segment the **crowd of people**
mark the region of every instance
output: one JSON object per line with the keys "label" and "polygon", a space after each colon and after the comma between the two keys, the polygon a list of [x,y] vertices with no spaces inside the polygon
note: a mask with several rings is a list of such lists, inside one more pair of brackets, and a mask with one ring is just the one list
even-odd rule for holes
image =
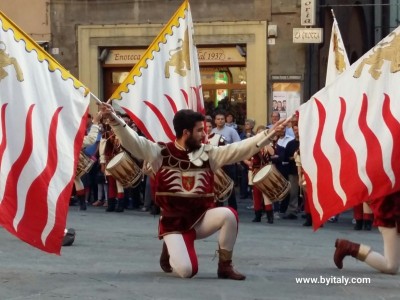
{"label": "crowd of people", "polygon": [[[237,200],[234,186],[238,187],[241,199],[252,199],[252,204],[248,207],[254,210],[254,222],[261,222],[265,213],[267,224],[274,224],[275,219],[292,220],[301,217],[305,219],[303,226],[312,226],[310,208],[305,191],[306,187],[301,163],[300,146],[297,116],[284,127],[278,111],[272,111],[269,124],[256,125],[254,120],[248,118],[240,130],[231,113],[217,110],[214,116],[204,116],[189,110],[179,111],[174,118],[176,141],[169,143],[154,143],[144,138],[127,115],[116,116],[112,108],[107,106],[103,110],[106,117],[100,122],[98,136],[94,143],[81,150],[94,161],[91,169],[79,179],[85,187],[85,192],[76,188],[74,199],[78,199],[80,209],[85,210],[87,204],[104,208],[106,212],[122,212],[126,209],[137,209],[141,211],[151,211],[156,214],[161,212],[159,237],[164,240],[159,264],[165,272],[175,272],[181,277],[193,277],[197,272],[198,265],[193,240],[204,238],[220,230],[217,253],[219,254],[218,277],[241,280],[246,277],[233,268],[232,254],[238,228]],[[389,222],[380,213],[375,217],[367,202],[354,208],[354,230],[371,230],[372,221],[376,220],[384,239],[385,255],[370,251],[369,247],[341,239],[336,240],[334,262],[340,269],[345,256],[350,255],[367,263],[383,272],[396,273],[399,267],[399,201],[395,194],[390,198],[398,204],[390,208],[395,211],[390,217],[394,222]],[[121,153],[126,153],[140,171],[139,180],[124,185],[123,180],[108,168],[111,160]],[[256,175],[268,168],[289,184],[281,186],[279,181],[271,182],[283,190],[277,196],[253,181]],[[179,188],[168,183],[171,174],[181,177],[183,185]],[[277,132],[264,141],[268,129],[273,129]],[[339,221],[339,215],[333,217],[328,221],[335,223]],[[93,125],[89,120],[87,130],[89,134]],[[220,189],[214,188],[206,183],[214,183]],[[201,193],[193,192],[194,187],[201,189]],[[128,171],[119,170],[124,178]],[[262,147],[255,145],[263,139]],[[384,209],[384,216],[389,215]]]}

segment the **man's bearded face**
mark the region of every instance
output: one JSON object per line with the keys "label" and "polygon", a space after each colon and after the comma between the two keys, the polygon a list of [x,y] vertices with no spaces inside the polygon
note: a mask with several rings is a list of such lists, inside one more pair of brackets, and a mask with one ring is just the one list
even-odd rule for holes
{"label": "man's bearded face", "polygon": [[200,141],[195,138],[192,133],[188,138],[186,141],[186,146],[190,153],[191,152],[192,152],[199,149],[201,146],[201,139]]}

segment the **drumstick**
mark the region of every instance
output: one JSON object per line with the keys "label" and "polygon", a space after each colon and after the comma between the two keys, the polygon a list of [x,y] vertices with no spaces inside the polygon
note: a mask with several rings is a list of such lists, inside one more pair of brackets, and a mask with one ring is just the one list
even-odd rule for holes
{"label": "drumstick", "polygon": [[[259,148],[265,145],[271,137],[275,135],[276,131],[274,130],[270,130],[263,140],[260,141],[255,145]],[[290,116],[281,124],[279,125],[285,126],[288,124],[295,115],[296,114],[294,114]]]}

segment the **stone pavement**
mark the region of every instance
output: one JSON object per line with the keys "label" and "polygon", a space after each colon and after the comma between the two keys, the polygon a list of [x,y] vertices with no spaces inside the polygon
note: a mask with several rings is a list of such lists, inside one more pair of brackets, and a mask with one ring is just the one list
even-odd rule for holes
{"label": "stone pavement", "polygon": [[[302,226],[303,219],[293,220],[276,220],[273,225],[267,224],[264,218],[262,223],[252,223],[253,211],[245,209],[251,200],[243,200],[239,205],[240,225],[238,238],[234,254],[234,261],[236,268],[248,276],[243,282],[216,279],[217,259],[213,260],[215,250],[217,246],[217,234],[195,243],[199,260],[199,272],[193,279],[180,279],[162,272],[158,265],[161,243],[156,236],[157,228],[157,217],[137,211],[126,211],[122,213],[105,213],[103,208],[89,207],[86,212],[79,212],[76,207],[70,207],[67,226],[76,228],[77,236],[74,246],[62,248],[62,256],[50,255],[35,249],[17,239],[4,230],[0,228],[0,300],[94,299],[143,300],[152,299],[173,300],[202,299],[241,300],[250,299],[400,299],[400,275],[393,276],[381,274],[352,258],[345,258],[343,270],[338,270],[333,263],[334,242],[337,237],[344,237],[371,245],[375,250],[382,251],[381,236],[375,227],[372,232],[357,232],[352,229],[351,212],[344,213],[337,224],[327,224],[316,232]],[[296,278],[304,278],[337,282],[330,284],[324,283],[304,284],[296,283]],[[358,280],[362,278],[370,279],[370,283],[346,285],[338,281],[352,278]]]}

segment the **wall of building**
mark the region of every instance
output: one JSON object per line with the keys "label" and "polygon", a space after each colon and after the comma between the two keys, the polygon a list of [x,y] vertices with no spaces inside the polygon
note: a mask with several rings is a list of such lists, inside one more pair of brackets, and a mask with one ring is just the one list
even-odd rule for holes
{"label": "wall of building", "polygon": [[[293,28],[301,28],[301,15],[300,15],[301,1],[282,0],[280,1],[272,1],[271,12],[271,18],[269,24],[277,25],[277,37],[268,40],[268,91],[267,95],[268,99],[269,111],[271,113],[272,105],[272,99],[275,99],[274,93],[276,92],[275,84],[279,87],[278,92],[285,91],[285,86],[288,87],[295,85],[300,87],[299,94],[299,102],[295,101],[293,108],[297,109],[298,105],[304,101],[304,87],[307,69],[305,62],[307,48],[307,44],[293,43]],[[281,113],[281,117],[287,117],[286,113]],[[267,118],[270,119],[270,113]]]}
{"label": "wall of building", "polygon": [[320,2],[319,11],[319,25],[324,28],[324,43],[317,51],[315,58],[319,68],[317,77],[314,79],[317,83],[315,92],[325,86],[326,70],[328,56],[329,44],[333,19],[331,11],[333,9],[335,16],[337,20],[345,47],[350,63],[354,62],[375,45],[375,30],[374,13],[375,7],[370,5],[362,5],[365,4],[371,4],[371,1],[352,1],[326,0]]}
{"label": "wall of building", "polygon": [[[58,54],[54,55],[60,63],[68,69],[98,95],[102,94],[101,79],[101,67],[98,58],[99,50],[105,47],[147,47],[157,35],[164,24],[168,22],[178,7],[182,4],[182,0],[162,1],[112,1],[100,0],[96,1],[52,0],[51,5],[52,33],[53,33],[52,46]],[[227,0],[216,1],[204,0],[191,0],[190,4],[195,30],[195,40],[198,46],[246,44],[248,53],[247,62],[247,97],[252,102],[247,104],[247,114],[265,123],[267,112],[267,81],[266,24],[271,15],[271,0],[253,0],[249,1]],[[85,59],[90,56],[90,60]]]}
{"label": "wall of building", "polygon": [[[52,31],[53,35],[52,46],[59,49],[59,55],[58,59],[60,63],[69,69],[73,75],[78,75],[76,29],[78,25],[111,25],[134,24],[166,24],[178,7],[182,4],[181,0],[162,1],[152,0],[147,1],[131,0],[113,0],[115,1],[103,0],[92,1],[64,0],[53,0],[50,5],[51,7]],[[237,22],[243,21],[266,20],[270,14],[270,0],[250,0],[246,1],[238,0],[222,0],[218,1],[202,0],[191,0],[190,4],[194,23],[204,22],[231,21]]]}
{"label": "wall of building", "polygon": [[[292,44],[293,28],[300,27],[300,14],[301,0],[282,0],[278,1],[266,0],[190,0],[196,35],[196,42],[212,45],[234,43],[241,41],[229,34],[231,24],[236,24],[236,31],[247,37],[246,41],[241,40],[252,49],[254,57],[248,56],[248,71],[250,75],[248,82],[248,99],[251,103],[248,110],[248,115],[264,122],[271,107],[273,77],[277,75],[298,76],[301,87],[301,102],[305,101],[313,94],[325,85],[326,66],[332,20],[330,9],[334,9],[350,61],[354,61],[367,51],[398,23],[399,8],[396,0],[376,0],[377,7],[362,4],[371,4],[370,0],[347,1],[339,0],[322,0],[317,2],[317,26],[324,28],[324,42],[320,44]],[[86,53],[78,53],[78,51],[92,51],[93,59],[100,46],[147,46],[157,34],[157,30],[165,24],[182,2],[181,0],[98,0],[94,1],[86,0],[30,0],[1,1],[0,9],[37,41],[50,41],[50,51],[56,59],[76,77],[84,76],[84,82],[99,92],[100,75],[98,65],[93,69],[85,70],[84,61],[79,62],[79,56],[85,57]],[[82,48],[79,44],[78,29],[83,26],[97,26],[115,26],[105,44],[97,40],[95,49]],[[251,40],[253,25],[258,23],[266,29],[271,25],[277,25],[277,37],[267,42],[267,35],[263,36],[265,30],[258,29],[257,46]],[[118,30],[126,26],[136,25],[144,28],[134,40],[128,30]],[[151,31],[145,29],[154,25],[158,29]],[[248,31],[240,29],[241,24],[246,24]],[[391,3],[389,8],[378,5]],[[384,21],[384,15],[389,15],[388,20]]]}
{"label": "wall of building", "polygon": [[20,28],[30,36],[36,41],[50,41],[51,36],[50,32],[50,26],[49,5],[48,1],[42,0],[32,0],[28,1],[24,0],[14,0],[10,1],[0,1],[0,10],[9,18]]}

